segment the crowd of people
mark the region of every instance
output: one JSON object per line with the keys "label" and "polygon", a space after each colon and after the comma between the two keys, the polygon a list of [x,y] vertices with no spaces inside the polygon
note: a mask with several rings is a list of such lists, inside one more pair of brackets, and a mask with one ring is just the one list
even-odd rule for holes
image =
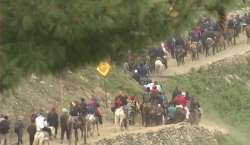
{"label": "crowd of people", "polygon": [[[65,136],[65,134],[68,140],[71,133],[69,129],[65,124],[69,124],[70,120],[79,119],[78,117],[82,115],[85,116],[88,114],[93,114],[98,118],[97,120],[99,124],[102,124],[102,117],[101,112],[100,105],[97,100],[96,97],[92,97],[89,101],[85,101],[85,99],[81,98],[80,104],[78,101],[74,101],[70,103],[70,107],[68,108],[62,108],[61,113],[60,115],[55,107],[54,107],[47,113],[46,114],[44,109],[40,109],[38,112],[34,113],[30,116],[30,123],[27,127],[24,121],[24,117],[20,115],[14,124],[14,132],[16,133],[18,141],[17,140],[17,145],[19,145],[24,144],[23,140],[23,136],[25,132],[25,128],[27,128],[27,132],[29,135],[29,139],[30,145],[37,145],[41,136],[44,131],[48,134],[48,140],[51,140],[52,138],[57,136],[59,126],[61,129],[61,134],[60,138],[62,144]],[[10,131],[10,122],[8,116],[8,115],[1,114],[0,117],[0,145],[7,145],[8,138],[8,134]]]}
{"label": "crowd of people", "polygon": [[[124,64],[124,70],[130,72],[135,79],[142,85],[144,86],[144,94],[142,98],[138,96],[127,96],[121,91],[118,93],[113,102],[113,105],[110,110],[115,113],[118,108],[122,108],[122,109],[126,115],[128,125],[135,125],[135,118],[137,114],[141,113],[142,125],[147,126],[173,123],[177,123],[183,121],[198,122],[202,114],[202,110],[199,101],[187,91],[177,88],[173,91],[172,97],[169,101],[160,83],[151,81],[150,78],[151,71],[156,71],[162,66],[168,68],[167,59],[168,55],[177,59],[178,64],[178,58],[181,52],[179,49],[184,50],[183,52],[187,53],[186,49],[186,45],[195,43],[197,49],[200,45],[206,52],[207,42],[210,41],[217,42],[217,32],[221,31],[219,24],[208,17],[206,17],[199,22],[197,26],[192,29],[185,38],[183,36],[176,34],[175,36],[161,44],[160,48],[150,49],[147,54],[135,59],[132,55],[131,51],[128,52],[128,60]],[[96,118],[98,124],[103,124],[102,112],[97,97],[93,97],[87,101],[83,98],[79,101],[75,101],[71,102],[69,108],[62,108],[60,115],[55,106],[47,113],[42,109],[31,115],[30,122],[28,126],[25,125],[23,116],[19,116],[14,124],[14,131],[16,134],[18,139],[17,144],[19,145],[24,144],[23,137],[26,128],[29,135],[29,139],[30,145],[36,144],[42,132],[46,132],[48,135],[48,141],[57,136],[59,126],[61,129],[60,139],[62,144],[63,142],[65,134],[68,140],[71,133],[67,125],[70,122],[84,122],[85,118],[81,118],[89,114],[93,114]],[[239,15],[231,15],[227,21],[227,29],[232,29],[234,37],[238,37],[245,26],[250,25],[250,13],[241,16]],[[10,123],[8,115],[0,114],[0,145],[6,145],[8,140],[7,136],[10,131]],[[229,39],[228,30],[223,33],[225,40]]]}
{"label": "crowd of people", "polygon": [[157,74],[161,73],[163,70],[168,68],[168,59],[172,58],[176,60],[178,66],[185,63],[185,58],[189,53],[193,61],[194,60],[198,60],[200,55],[209,56],[212,50],[212,54],[219,53],[222,49],[226,49],[227,46],[235,44],[238,37],[241,32],[244,32],[245,28],[250,25],[250,13],[245,13],[244,15],[234,14],[230,14],[223,25],[221,21],[217,21],[209,17],[202,17],[195,27],[188,32],[184,34],[176,33],[176,34],[160,44],[160,45],[153,48],[145,49],[145,53],[138,55],[134,54],[130,51],[128,52],[126,61],[123,65],[124,70],[129,73],[141,84],[147,83],[148,77],[154,72]]}
{"label": "crowd of people", "polygon": [[[201,108],[199,103],[196,98],[192,96],[187,92],[178,88],[174,90],[172,97],[169,102],[161,85],[157,82],[153,82],[150,86],[144,85],[144,94],[142,97],[136,96],[130,96],[126,95],[120,90],[114,99],[113,105],[110,110],[115,113],[118,108],[122,108],[122,109],[126,115],[126,122],[128,122],[127,126],[131,126],[136,124],[136,116],[141,113],[142,124],[145,126],[159,125],[163,124],[176,123],[183,121],[190,121],[191,116],[195,109],[201,115]],[[61,132],[60,139],[63,144],[65,135],[69,141],[69,138],[72,133],[69,129],[67,125],[70,122],[79,121],[83,121],[81,116],[87,116],[87,114],[93,114],[97,119],[98,125],[103,123],[101,107],[96,97],[92,97],[91,99],[87,101],[83,98],[79,101],[75,101],[71,102],[69,108],[62,108],[59,114],[55,106],[46,114],[44,109],[41,109],[37,112],[32,114],[30,118],[30,123],[27,127],[23,116],[19,116],[14,124],[14,131],[17,136],[17,144],[19,145],[24,144],[23,137],[26,129],[29,136],[30,145],[36,145],[45,131],[48,136],[46,138],[49,142],[53,137],[57,137],[59,127],[61,129],[60,134]],[[10,122],[8,116],[2,114],[0,117],[0,145],[6,145],[8,139],[7,136],[10,130]]]}
{"label": "crowd of people", "polygon": [[136,114],[141,114],[142,123],[144,126],[148,126],[165,124],[176,123],[184,121],[188,121],[192,123],[198,123],[201,116],[202,110],[199,102],[196,97],[192,96],[189,92],[182,90],[177,87],[173,92],[172,99],[168,100],[168,98],[165,93],[164,90],[158,82],[154,82],[149,85],[145,85],[144,95],[141,98],[133,96],[127,96],[120,92],[115,99],[111,109],[115,114],[115,110],[122,107],[128,119],[129,125],[134,125],[135,117]]}

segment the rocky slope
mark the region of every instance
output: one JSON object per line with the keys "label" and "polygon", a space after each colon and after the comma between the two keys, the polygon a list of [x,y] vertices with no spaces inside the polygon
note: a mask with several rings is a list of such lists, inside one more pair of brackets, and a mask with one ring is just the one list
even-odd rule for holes
{"label": "rocky slope", "polygon": [[92,144],[101,145],[153,145],[218,145],[217,141],[216,140],[215,133],[210,132],[208,129],[198,126],[194,126],[184,123],[180,123],[182,124],[172,125],[150,129],[143,132],[142,131],[138,132],[130,133],[123,133],[120,135],[113,137],[99,140],[99,141],[94,143]]}

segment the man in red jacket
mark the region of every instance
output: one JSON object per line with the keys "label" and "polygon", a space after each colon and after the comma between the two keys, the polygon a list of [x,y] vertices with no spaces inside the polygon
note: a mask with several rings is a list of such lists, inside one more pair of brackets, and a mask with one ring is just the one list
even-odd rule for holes
{"label": "man in red jacket", "polygon": [[[184,108],[187,104],[187,101],[186,96],[182,95],[178,95],[175,100],[176,105],[178,105],[180,107]],[[181,105],[182,106],[180,106],[180,105]]]}
{"label": "man in red jacket", "polygon": [[184,108],[186,111],[186,119],[189,119],[190,112],[187,106],[188,100],[186,96],[186,93],[184,92],[182,92],[182,94],[177,96],[175,100],[176,105],[177,109],[179,107],[180,108]]}

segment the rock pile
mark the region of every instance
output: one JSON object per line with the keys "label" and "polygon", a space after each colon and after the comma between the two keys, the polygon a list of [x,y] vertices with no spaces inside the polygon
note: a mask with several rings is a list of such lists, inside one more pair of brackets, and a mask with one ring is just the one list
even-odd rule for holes
{"label": "rock pile", "polygon": [[138,133],[125,133],[112,138],[99,140],[99,141],[95,143],[93,144],[100,145],[218,145],[218,144],[213,134],[208,130],[202,127],[198,126],[192,126],[188,124],[182,124],[184,123],[180,124],[168,126],[161,128],[156,131],[150,131]]}

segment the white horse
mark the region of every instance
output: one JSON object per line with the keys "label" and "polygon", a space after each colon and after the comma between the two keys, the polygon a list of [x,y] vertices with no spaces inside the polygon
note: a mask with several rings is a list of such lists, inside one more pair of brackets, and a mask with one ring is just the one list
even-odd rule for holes
{"label": "white horse", "polygon": [[118,126],[122,129],[121,130],[127,129],[127,116],[123,108],[124,107],[119,107],[121,108],[117,108],[115,111],[115,125],[117,130]]}
{"label": "white horse", "polygon": [[[36,132],[35,136],[34,145],[50,145],[50,142],[51,140],[48,132],[44,131],[39,131],[37,132]],[[51,126],[47,128],[51,128],[50,129],[53,137],[55,134],[55,128]]]}
{"label": "white horse", "polygon": [[95,128],[96,128],[97,133],[98,137],[100,135],[99,131],[99,127],[98,118],[93,114],[90,114],[86,115],[86,127],[87,135],[93,136]]}
{"label": "white horse", "polygon": [[162,71],[163,71],[165,67],[161,60],[159,59],[158,58],[155,62],[155,72],[158,74],[162,73]]}

